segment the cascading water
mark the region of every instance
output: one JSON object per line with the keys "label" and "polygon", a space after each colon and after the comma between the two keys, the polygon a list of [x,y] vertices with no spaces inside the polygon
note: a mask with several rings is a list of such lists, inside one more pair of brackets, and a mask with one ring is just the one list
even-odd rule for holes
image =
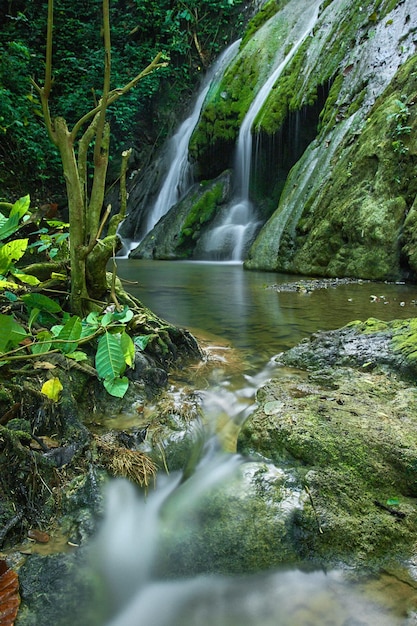
{"label": "cascading water", "polygon": [[[364,617],[367,623],[382,626],[400,626],[398,622],[348,584],[342,571],[314,571],[309,573],[293,568],[247,575],[223,575],[212,573],[184,574],[184,561],[192,567],[202,559],[197,543],[204,524],[215,524],[216,508],[207,507],[208,501],[224,498],[228,485],[237,483],[244,494],[251,489],[249,477],[260,471],[240,455],[221,452],[216,437],[210,437],[205,443],[203,455],[190,478],[179,472],[158,478],[158,487],[145,499],[132,484],[122,480],[114,480],[107,488],[105,519],[93,550],[95,570],[105,587],[103,601],[107,606],[105,626],[247,626],[292,626],[306,623],[315,625],[330,623],[334,626],[357,623],[356,616]],[[225,385],[207,392],[204,404],[207,412],[225,411],[236,422],[243,420],[252,400],[253,391],[271,371],[271,364],[253,380],[247,378],[247,388],[234,398]],[[280,515],[291,516],[300,504],[300,495],[295,492],[282,505]],[[203,555],[204,572],[211,572],[211,562]],[[255,519],[248,519],[246,529],[257,523]],[[241,497],[234,486],[232,499]],[[210,555],[210,546],[204,550]],[[243,506],[240,515],[245,515]],[[188,554],[183,556],[184,547]]]}
{"label": "cascading water", "polygon": [[[231,204],[224,213],[220,222],[208,232],[201,243],[202,258],[215,259],[229,259],[233,261],[241,261],[248,246],[258,228],[258,222],[255,210],[249,196],[249,189],[252,165],[252,127],[257,116],[280,75],[312,30],[317,20],[321,0],[317,0],[305,6],[305,2],[298,3],[299,15],[293,21],[293,26],[289,31],[285,42],[281,44],[280,48],[286,47],[289,43],[294,42],[290,51],[277,66],[254,98],[240,128],[235,157],[235,184],[236,192]],[[291,11],[294,11],[295,3],[291,3]]]}
{"label": "cascading water", "polygon": [[146,232],[150,232],[163,215],[187,193],[193,182],[192,170],[188,157],[188,145],[193,131],[198,121],[203,104],[213,82],[219,80],[224,70],[238,50],[240,39],[232,44],[221,54],[211,70],[206,75],[191,114],[180,126],[168,143],[166,161],[169,165],[167,173],[154,205],[148,215]]}

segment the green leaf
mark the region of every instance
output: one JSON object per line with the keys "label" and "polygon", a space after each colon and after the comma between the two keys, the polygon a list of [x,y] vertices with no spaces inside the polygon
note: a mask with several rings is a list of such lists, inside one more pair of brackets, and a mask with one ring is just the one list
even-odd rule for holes
{"label": "green leaf", "polygon": [[30,204],[30,199],[29,194],[15,202],[11,209],[10,214],[7,220],[0,225],[0,241],[5,239],[15,233],[19,229],[20,225],[19,223],[21,218],[28,212]]}
{"label": "green leaf", "polygon": [[31,350],[33,354],[42,354],[47,352],[51,349],[52,341],[52,336],[49,331],[45,330],[38,333],[36,338],[36,342],[31,346]]}
{"label": "green leaf", "polygon": [[153,336],[154,335],[142,335],[134,337],[134,343],[140,350],[144,350]]}
{"label": "green leaf", "polygon": [[116,378],[102,381],[107,392],[111,395],[120,398],[124,396],[129,386],[129,382],[126,376],[122,378],[118,377]]}
{"label": "green leaf", "polygon": [[21,258],[27,249],[28,239],[17,239],[0,246],[0,275],[6,275],[13,263]]}
{"label": "green leaf", "polygon": [[8,281],[2,278],[0,278],[0,289],[11,289],[16,288],[16,284],[10,281]]}
{"label": "green leaf", "polygon": [[15,268],[11,268],[10,272],[11,270],[12,275],[20,281],[29,285],[34,286],[38,285],[41,281],[36,277],[32,275],[28,274],[27,274]]}
{"label": "green leaf", "polygon": [[12,316],[8,315],[0,314],[0,351],[5,352],[17,346],[22,340],[28,336],[25,329],[16,322],[14,320]]}
{"label": "green leaf", "polygon": [[65,353],[69,352],[73,352],[78,347],[77,341],[81,338],[82,326],[80,318],[77,316],[71,316],[66,322],[64,326],[60,330],[56,337],[58,339],[63,341],[55,344],[55,346],[60,350]]}
{"label": "green leaf", "polygon": [[30,293],[21,296],[21,300],[25,303],[28,308],[36,308],[40,310],[45,311],[52,313],[57,313],[61,311],[61,306],[57,302],[46,296],[42,294],[36,293]]}
{"label": "green leaf", "polygon": [[35,308],[31,310],[28,323],[29,331],[31,331],[32,326],[35,321],[38,317],[40,313],[40,310]]}
{"label": "green leaf", "polygon": [[122,332],[120,336],[120,342],[123,353],[124,354],[125,362],[131,368],[134,362],[135,352],[135,345],[131,337],[126,332]]}
{"label": "green leaf", "polygon": [[8,299],[8,300],[12,302],[16,302],[18,299],[19,298],[15,294],[11,292],[5,291],[3,294],[4,297]]}
{"label": "green leaf", "polygon": [[80,350],[81,351],[76,351],[69,353],[66,354],[66,357],[76,361],[77,362],[79,362],[84,361],[88,359],[88,357],[86,353]]}
{"label": "green leaf", "polygon": [[110,380],[119,377],[124,371],[126,366],[124,353],[121,347],[120,337],[106,332],[99,340],[95,361],[97,372],[100,378]]}
{"label": "green leaf", "polygon": [[25,195],[27,196],[22,197],[15,202],[12,207],[10,213],[10,217],[16,215],[20,218],[24,216],[28,212],[30,205],[30,195]]}
{"label": "green leaf", "polygon": [[126,305],[123,310],[119,312],[117,311],[113,312],[113,320],[122,323],[127,323],[133,318],[134,314],[132,310]]}
{"label": "green leaf", "polygon": [[44,383],[41,389],[41,392],[53,401],[56,402],[58,401],[60,392],[63,390],[63,386],[59,379],[55,377],[50,379]]}
{"label": "green leaf", "polygon": [[104,327],[108,326],[113,320],[113,312],[108,312],[104,314],[101,320],[101,325]]}
{"label": "green leaf", "polygon": [[16,214],[6,220],[0,227],[0,241],[4,240],[16,232],[19,228],[19,216]]}
{"label": "green leaf", "polygon": [[400,503],[398,498],[391,498],[387,500],[386,503],[389,506],[398,506]]}

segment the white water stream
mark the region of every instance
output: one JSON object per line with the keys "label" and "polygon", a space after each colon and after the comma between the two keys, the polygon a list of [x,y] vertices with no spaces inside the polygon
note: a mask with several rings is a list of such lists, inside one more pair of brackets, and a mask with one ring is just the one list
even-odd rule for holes
{"label": "white water stream", "polygon": [[[281,42],[279,52],[285,49],[292,43],[291,49],[275,68],[261,88],[252,102],[240,128],[236,150],[235,163],[235,196],[219,224],[207,233],[200,245],[205,251],[201,256],[208,259],[229,259],[233,261],[242,261],[247,246],[251,241],[258,227],[258,222],[255,210],[249,196],[249,190],[252,166],[252,131],[254,122],[280,75],[287,66],[305,40],[310,34],[317,20],[321,0],[309,2],[290,3],[291,15],[287,18],[292,24],[286,36],[285,41]],[[282,12],[285,20],[286,7]],[[296,9],[298,14],[294,15]]]}
{"label": "white water stream", "polygon": [[199,118],[203,104],[213,81],[218,82],[225,69],[238,50],[240,39],[232,44],[221,54],[205,77],[191,114],[179,127],[177,131],[168,142],[166,161],[169,165],[161,188],[154,205],[150,211],[147,222],[147,232],[151,231],[163,215],[187,193],[193,182],[192,170],[188,157],[188,147],[190,138]]}

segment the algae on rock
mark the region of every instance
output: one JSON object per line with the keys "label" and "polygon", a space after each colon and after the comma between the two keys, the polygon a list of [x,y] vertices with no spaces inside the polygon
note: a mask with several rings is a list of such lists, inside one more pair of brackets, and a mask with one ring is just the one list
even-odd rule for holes
{"label": "algae on rock", "polygon": [[273,379],[258,391],[257,400],[259,407],[243,427],[239,440],[239,448],[243,453],[269,460],[286,468],[294,477],[294,482],[309,495],[302,508],[296,509],[293,520],[293,536],[297,537],[298,555],[317,563],[357,565],[361,563],[367,567],[380,567],[381,563],[409,557],[414,553],[417,518],[414,501],[417,494],[417,422],[414,418],[417,408],[417,391],[414,385],[396,376],[393,371],[409,374],[416,371],[415,360],[404,354],[417,346],[414,321],[388,323],[370,320],[366,322],[356,322],[341,330],[318,334],[278,357],[283,366],[297,368]]}

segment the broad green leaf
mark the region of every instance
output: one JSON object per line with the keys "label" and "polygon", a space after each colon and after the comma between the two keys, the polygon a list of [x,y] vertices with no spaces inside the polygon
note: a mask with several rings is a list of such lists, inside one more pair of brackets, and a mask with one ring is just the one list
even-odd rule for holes
{"label": "broad green leaf", "polygon": [[59,332],[56,336],[57,339],[62,341],[53,345],[60,350],[65,353],[75,351],[79,343],[77,343],[81,336],[82,328],[81,319],[77,316],[71,316],[66,322]]}
{"label": "broad green leaf", "polygon": [[16,288],[17,284],[0,278],[0,289],[11,289]]}
{"label": "broad green leaf", "polygon": [[35,308],[31,310],[28,323],[29,330],[31,331],[32,324],[35,322],[40,313],[40,310]]}
{"label": "broad green leaf", "polygon": [[17,346],[27,335],[26,330],[16,322],[14,320],[12,316],[8,315],[0,314],[0,351],[5,352]]}
{"label": "broad green leaf", "polygon": [[36,293],[29,293],[21,296],[21,300],[25,303],[28,308],[35,308],[52,313],[57,313],[61,311],[61,306],[57,302],[46,296],[42,294]]}
{"label": "broad green leaf", "polygon": [[87,323],[95,328],[97,328],[99,325],[99,319],[98,321],[99,314],[95,311],[94,311],[90,313],[89,314],[85,320]]}
{"label": "broad green leaf", "polygon": [[103,384],[107,392],[112,396],[122,398],[125,394],[129,386],[129,382],[126,376],[122,378],[116,377],[118,378],[103,381]]}
{"label": "broad green leaf", "polygon": [[2,245],[0,248],[0,274],[4,276],[9,270],[13,263],[21,258],[26,250],[27,249],[28,239],[17,239]]}
{"label": "broad green leaf", "polygon": [[138,336],[134,336],[134,343],[140,350],[144,350],[153,336],[154,335],[142,335]]}
{"label": "broad green leaf", "polygon": [[76,351],[69,353],[66,354],[66,357],[76,361],[77,362],[79,362],[84,361],[88,359],[88,357],[86,353],[80,350],[81,351]]}
{"label": "broad green leaf", "polygon": [[27,196],[22,197],[15,202],[12,207],[10,212],[10,216],[16,215],[20,218],[24,216],[28,212],[30,205],[30,195],[25,195]]}
{"label": "broad green leaf", "polygon": [[12,235],[19,229],[20,225],[19,223],[21,218],[28,212],[30,204],[30,198],[28,195],[15,202],[11,209],[8,219],[4,222],[0,224],[0,241],[5,239]]}
{"label": "broad green leaf", "polygon": [[64,327],[63,323],[59,325],[53,325],[50,330],[54,337],[57,337],[61,331]]}
{"label": "broad green leaf", "polygon": [[135,352],[135,346],[133,341],[131,337],[126,332],[122,332],[120,336],[120,341],[126,364],[131,368],[134,362]]}
{"label": "broad green leaf", "polygon": [[13,276],[17,278],[20,281],[29,285],[34,286],[38,285],[41,281],[36,277],[32,275],[28,274],[27,274],[15,268],[11,268],[11,272]]}
{"label": "broad green leaf", "polygon": [[12,302],[16,302],[18,300],[18,296],[15,294],[11,292],[5,291],[3,294],[3,296]]}
{"label": "broad green leaf", "polygon": [[59,398],[59,395],[63,388],[62,384],[59,379],[59,378],[55,377],[50,379],[44,383],[41,389],[41,392],[53,401],[57,402]]}
{"label": "broad green leaf", "polygon": [[18,230],[20,226],[19,221],[19,214],[14,215],[9,217],[0,227],[0,241],[5,239],[12,235]]}
{"label": "broad green leaf", "polygon": [[386,503],[389,506],[398,506],[400,503],[398,498],[391,498],[387,500]]}
{"label": "broad green leaf", "polygon": [[112,312],[106,312],[102,317],[101,321],[101,325],[104,327],[108,326],[113,320],[114,322],[114,317],[113,319],[114,313]]}
{"label": "broad green leaf", "polygon": [[130,321],[133,317],[133,311],[126,305],[123,310],[119,312],[117,311],[113,312],[113,320],[122,323],[126,323]]}
{"label": "broad green leaf", "polygon": [[98,375],[101,378],[109,380],[119,377],[124,371],[126,366],[124,354],[122,348],[121,349],[120,337],[106,332],[99,340],[97,350],[95,362]]}
{"label": "broad green leaf", "polygon": [[36,342],[31,346],[31,350],[33,354],[42,354],[47,352],[51,349],[52,341],[52,336],[49,331],[45,330],[38,333],[36,337]]}

